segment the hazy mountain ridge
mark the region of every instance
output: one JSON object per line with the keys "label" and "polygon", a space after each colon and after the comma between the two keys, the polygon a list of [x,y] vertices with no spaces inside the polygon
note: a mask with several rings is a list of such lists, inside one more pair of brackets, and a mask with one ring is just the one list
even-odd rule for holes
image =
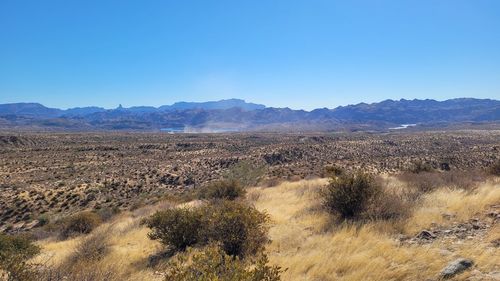
{"label": "hazy mountain ridge", "polygon": [[341,106],[333,109],[323,108],[310,111],[267,107],[237,99],[205,102],[179,102],[172,105],[156,107],[138,106],[127,108],[106,109],[98,107],[83,107],[64,110],[46,107],[37,103],[0,104],[0,126],[14,128],[32,127],[37,128],[58,128],[64,130],[149,130],[172,129],[190,131],[220,131],[271,130],[332,130],[345,128],[358,129],[384,129],[401,124],[423,124],[444,123],[451,124],[465,122],[491,122],[498,123],[500,119],[500,101],[489,99],[459,98],[442,101],[430,100],[387,100],[376,103],[360,103],[355,105]]}

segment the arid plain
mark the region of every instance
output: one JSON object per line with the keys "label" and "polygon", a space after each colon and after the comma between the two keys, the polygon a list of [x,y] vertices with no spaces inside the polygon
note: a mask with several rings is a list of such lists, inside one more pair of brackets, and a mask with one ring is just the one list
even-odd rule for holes
{"label": "arid plain", "polygon": [[[449,131],[366,133],[345,133],[270,134],[263,133],[199,134],[105,133],[3,133],[0,137],[0,183],[1,190],[0,229],[5,233],[30,236],[40,251],[28,263],[42,280],[190,280],[189,269],[183,268],[186,254],[192,264],[210,254],[211,248],[198,239],[185,249],[166,245],[166,249],[176,249],[176,253],[166,254],[165,248],[151,232],[158,225],[146,218],[165,210],[196,210],[227,203],[212,203],[210,188],[219,192],[224,189],[222,198],[232,200],[266,215],[262,232],[265,237],[254,251],[266,254],[265,266],[255,270],[275,280],[313,280],[437,280],[444,277],[442,269],[449,263],[464,258],[472,261],[472,269],[453,277],[459,280],[498,280],[500,184],[497,172],[500,152],[500,130],[455,130]],[[335,185],[341,174],[368,174],[379,195],[370,197],[366,208],[351,216],[325,204],[325,190]],[[243,191],[229,197],[232,188],[218,183],[230,174],[245,182]],[[68,223],[79,216],[91,227],[68,230]],[[242,264],[257,262],[248,253]],[[91,214],[97,221],[86,221]]]}

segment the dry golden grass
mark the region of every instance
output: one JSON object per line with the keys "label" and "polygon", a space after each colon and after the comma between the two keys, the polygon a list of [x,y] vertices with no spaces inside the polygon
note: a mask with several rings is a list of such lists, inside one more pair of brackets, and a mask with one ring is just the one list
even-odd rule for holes
{"label": "dry golden grass", "polygon": [[[476,264],[475,269],[484,272],[498,271],[500,263],[500,250],[491,246],[490,242],[500,238],[500,229],[498,225],[492,228],[483,240],[465,240],[460,245],[441,240],[425,245],[402,245],[396,238],[395,233],[400,232],[412,235],[434,223],[443,224],[450,223],[441,217],[443,213],[454,214],[457,221],[465,221],[486,209],[489,205],[500,204],[500,185],[498,181],[483,184],[476,192],[468,193],[457,190],[442,189],[425,196],[412,215],[405,223],[383,222],[374,222],[362,225],[335,225],[330,218],[320,207],[319,188],[328,182],[324,179],[282,183],[274,187],[250,188],[246,197],[259,209],[268,212],[272,219],[270,234],[272,241],[267,250],[271,263],[288,269],[283,275],[283,280],[418,280],[435,279],[441,269],[449,262],[458,257],[472,258]],[[110,238],[110,251],[97,266],[103,269],[112,268],[119,276],[119,280],[162,280],[161,276],[154,273],[154,269],[147,266],[149,257],[160,251],[162,245],[147,238],[148,229],[140,225],[138,221],[159,209],[171,206],[168,202],[139,209],[131,213],[125,213],[98,228],[108,230]],[[68,257],[83,238],[78,237],[65,241],[44,240],[39,243],[43,249],[43,255],[37,259],[46,260],[48,256],[54,265],[60,264]],[[386,178],[388,187],[396,192],[402,188],[401,183],[391,178]],[[458,276],[457,280],[464,280],[472,275],[474,271],[469,271]],[[184,205],[195,206],[203,203],[194,201]]]}
{"label": "dry golden grass", "polygon": [[447,214],[454,216],[456,221],[464,221],[474,216],[479,214],[486,208],[491,205],[500,203],[500,183],[493,181],[482,184],[478,191],[469,192],[461,190],[443,189],[438,190],[428,195],[426,195],[422,204],[414,213],[413,217],[407,222],[406,231],[410,234],[427,227],[432,223],[442,224],[446,224],[447,222],[442,215]]}
{"label": "dry golden grass", "polygon": [[[316,190],[325,183],[324,179],[291,183],[284,183],[274,188],[256,188],[250,191],[249,195],[258,209],[267,211],[275,222],[270,231],[272,242],[267,249],[271,262],[288,269],[283,276],[283,280],[416,280],[435,279],[439,272],[449,261],[461,256],[473,259],[477,264],[476,268],[482,272],[488,272],[499,270],[500,252],[497,248],[490,247],[488,243],[496,238],[491,233],[499,228],[490,230],[491,237],[480,242],[472,240],[466,241],[459,245],[455,245],[454,253],[447,255],[441,253],[450,246],[441,241],[426,245],[403,246],[393,236],[391,231],[380,231],[392,227],[386,222],[373,222],[362,226],[346,225],[331,227],[327,216],[316,207],[319,203]],[[468,194],[460,191],[440,190],[427,196],[425,200],[403,227],[404,231],[410,233],[433,222],[440,222],[441,212],[454,212],[459,220],[466,220],[493,203],[500,203],[500,186],[496,183],[489,183],[480,187],[477,193]],[[463,280],[471,275],[470,271],[459,276],[457,280]]]}
{"label": "dry golden grass", "polygon": [[[146,227],[139,224],[141,218],[150,214],[160,207],[153,208],[149,207],[140,211],[140,217],[131,213],[123,214],[108,223],[102,225],[94,231],[108,231],[110,249],[107,255],[99,263],[91,266],[96,266],[103,270],[111,270],[118,276],[118,280],[162,280],[161,276],[155,275],[153,270],[148,266],[148,258],[152,255],[160,251],[161,247],[158,242],[150,240],[147,236],[148,230]],[[47,263],[53,266],[61,265],[73,252],[78,244],[83,240],[82,236],[63,241],[47,240],[38,242],[43,250],[41,256],[37,257],[36,261]]]}

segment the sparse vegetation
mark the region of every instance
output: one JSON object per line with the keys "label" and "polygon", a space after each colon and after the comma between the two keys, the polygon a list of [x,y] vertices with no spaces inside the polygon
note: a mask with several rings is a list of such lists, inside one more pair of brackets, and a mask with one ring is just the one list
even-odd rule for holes
{"label": "sparse vegetation", "polygon": [[165,280],[185,281],[198,280],[208,280],[231,281],[235,280],[242,281],[276,281],[280,280],[280,275],[283,270],[279,267],[275,266],[269,266],[267,257],[263,255],[257,260],[252,268],[249,268],[248,264],[237,258],[228,255],[217,246],[212,245],[206,247],[199,251],[192,251],[178,256],[170,263],[165,275]]}
{"label": "sparse vegetation", "polygon": [[218,199],[233,200],[240,197],[244,197],[246,192],[244,188],[240,182],[235,180],[222,180],[211,183],[205,187],[201,189],[199,198],[204,199]]}
{"label": "sparse vegetation", "polygon": [[[55,137],[51,134],[22,133],[15,136],[4,133],[3,139],[17,138],[23,141],[12,143],[8,141],[1,146],[0,179],[2,190],[0,197],[3,207],[0,213],[0,231],[14,232],[28,230],[36,226],[32,222],[42,214],[49,214],[54,220],[85,210],[93,210],[97,212],[113,210],[125,211],[153,204],[160,199],[170,196],[183,197],[181,201],[190,201],[199,188],[211,182],[223,179],[237,179],[245,187],[268,180],[268,185],[273,186],[283,180],[297,180],[319,176],[326,176],[324,166],[346,167],[350,169],[362,169],[367,172],[396,173],[411,166],[413,162],[423,161],[434,167],[444,171],[448,165],[450,172],[467,171],[473,167],[484,168],[485,159],[495,159],[498,152],[498,131],[485,131],[465,132],[422,132],[381,135],[373,134],[367,135],[345,134],[341,136],[329,134],[236,134],[188,135],[100,133],[90,134],[66,134],[62,137]],[[107,220],[112,213],[108,212],[102,219]]]}
{"label": "sparse vegetation", "polygon": [[434,172],[428,172],[412,173],[404,172],[398,175],[398,178],[407,184],[410,189],[412,189],[421,194],[429,193],[441,187],[453,188],[467,190],[471,190],[477,187],[477,185],[485,181],[486,177],[483,171],[477,170],[472,170],[470,171],[456,171]]}
{"label": "sparse vegetation", "polygon": [[329,165],[324,168],[324,176],[329,178],[333,177],[337,177],[345,173],[345,170],[342,168],[336,165]]}
{"label": "sparse vegetation", "polygon": [[[249,190],[249,198],[257,193],[256,209],[268,211],[274,222],[270,231],[271,243],[266,248],[271,264],[275,264],[287,269],[282,275],[282,280],[341,280],[345,281],[368,280],[439,280],[439,272],[456,256],[463,256],[474,260],[476,266],[474,271],[467,271],[452,280],[494,280],[488,273],[498,271],[499,258],[498,251],[491,242],[498,238],[498,225],[492,225],[489,229],[475,230],[483,234],[469,238],[451,235],[413,244],[400,242],[401,237],[413,238],[424,229],[432,231],[432,225],[438,225],[445,229],[451,228],[454,221],[467,222],[474,218],[490,223],[487,215],[491,210],[491,205],[500,202],[500,190],[498,184],[481,184],[477,189],[470,191],[455,189],[439,189],[424,196],[407,218],[402,221],[373,220],[360,224],[342,224],[331,227],[330,215],[317,207],[322,200],[317,192],[329,183],[324,179],[291,183],[286,182],[274,188],[257,188]],[[397,188],[405,188],[395,179],[390,177],[387,188],[397,193]],[[453,214],[452,219],[447,219],[443,214]]]}
{"label": "sparse vegetation", "polygon": [[244,187],[255,186],[261,181],[265,174],[266,170],[265,166],[262,164],[254,163],[248,160],[239,160],[236,164],[232,165],[226,173],[225,172],[224,178],[230,181],[235,181],[240,183]]}
{"label": "sparse vegetation", "polygon": [[[87,135],[80,140],[72,134],[52,141],[66,148],[57,150],[44,134],[28,137],[37,139],[40,148],[2,147],[2,205],[0,231],[15,233],[29,232],[35,243],[24,237],[29,244],[40,246],[41,252],[3,260],[0,279],[10,275],[12,279],[47,281],[72,280],[200,280],[278,280],[280,275],[285,280],[435,280],[444,266],[459,256],[473,260],[474,268],[453,278],[460,280],[487,280],[498,269],[498,209],[500,190],[492,166],[484,167],[495,158],[498,133],[434,133],[310,136],[259,134],[254,136],[214,135],[209,140],[203,135],[172,135],[168,137],[152,135]],[[263,170],[265,176],[255,172],[253,166],[263,159],[267,164]],[[408,172],[408,167],[419,162],[427,163]],[[33,157],[22,157],[26,151],[32,151]],[[327,174],[332,179],[317,178]]]}
{"label": "sparse vegetation", "polygon": [[106,229],[100,229],[102,230],[93,233],[84,238],[75,248],[74,252],[68,257],[65,266],[69,267],[73,267],[80,263],[88,263],[97,262],[103,258],[109,251],[109,236]]}
{"label": "sparse vegetation", "polygon": [[413,162],[410,167],[409,170],[411,173],[418,174],[423,172],[430,173],[428,172],[432,172],[435,170],[430,163],[422,161],[415,161],[417,162]]}
{"label": "sparse vegetation", "polygon": [[25,280],[35,280],[35,276],[34,274],[35,270],[29,263],[29,259],[31,258],[40,252],[40,248],[32,243],[32,241],[26,237],[18,235],[14,236],[2,234],[0,232],[0,277],[8,281]]}
{"label": "sparse vegetation", "polygon": [[500,176],[500,159],[498,159],[490,168],[490,173],[495,176]]}
{"label": "sparse vegetation", "polygon": [[81,212],[68,217],[63,219],[56,224],[61,224],[61,230],[60,234],[63,239],[77,235],[84,234],[88,234],[100,224],[101,220],[100,216],[93,212],[85,211],[86,212]]}

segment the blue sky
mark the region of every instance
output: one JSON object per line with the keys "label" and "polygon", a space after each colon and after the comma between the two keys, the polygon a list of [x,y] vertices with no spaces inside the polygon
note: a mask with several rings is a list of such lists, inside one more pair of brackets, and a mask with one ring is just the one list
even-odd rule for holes
{"label": "blue sky", "polygon": [[114,108],[120,103],[125,106],[170,104],[177,101],[206,101],[235,97],[272,106],[309,109],[388,99],[434,98],[439,100],[456,97],[500,98],[500,1],[495,0],[363,1],[297,1],[289,0],[219,1],[201,0],[163,1],[47,0],[2,0],[0,4],[0,103],[15,102],[38,102],[51,107],[68,107],[94,105]]}

